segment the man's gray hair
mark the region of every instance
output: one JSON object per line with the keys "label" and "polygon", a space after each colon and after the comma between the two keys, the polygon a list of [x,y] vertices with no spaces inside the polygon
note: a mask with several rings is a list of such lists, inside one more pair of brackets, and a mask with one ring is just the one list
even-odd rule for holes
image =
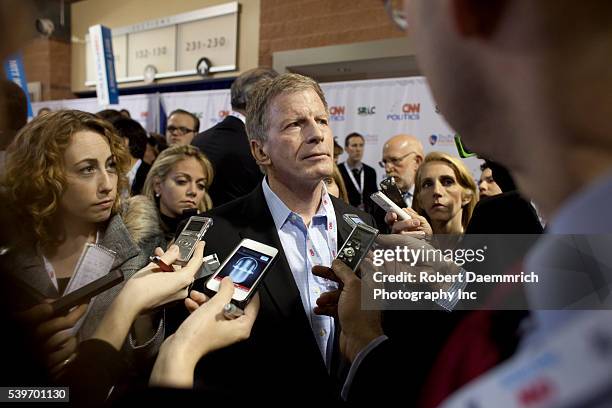
{"label": "man's gray hair", "polygon": [[250,140],[258,140],[262,142],[266,141],[270,123],[269,118],[269,111],[272,100],[277,96],[281,94],[287,94],[309,90],[314,90],[321,100],[324,106],[326,111],[328,111],[328,106],[323,92],[318,83],[311,78],[297,74],[287,73],[272,79],[264,80],[258,83],[253,90],[247,109],[246,122],[247,133]]}

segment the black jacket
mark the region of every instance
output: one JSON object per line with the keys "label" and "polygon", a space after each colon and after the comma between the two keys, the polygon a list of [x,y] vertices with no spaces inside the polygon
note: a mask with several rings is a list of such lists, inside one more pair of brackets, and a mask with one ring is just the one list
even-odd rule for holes
{"label": "black jacket", "polygon": [[245,126],[241,120],[231,115],[226,117],[223,121],[199,134],[193,139],[192,144],[200,149],[212,163],[214,171],[214,176],[212,184],[208,191],[214,206],[219,206],[249,193],[261,182],[263,175],[251,154]]}
{"label": "black jacket", "polygon": [[494,196],[481,199],[476,206],[469,224],[466,229],[466,234],[541,234],[543,230],[533,205],[522,197],[517,191],[512,191]]}
{"label": "black jacket", "polygon": [[[375,205],[370,199],[370,195],[377,191],[378,191],[376,170],[362,162],[364,175],[363,198],[364,205],[367,212]],[[344,181],[347,191],[350,205],[357,206],[361,203],[361,195],[351,180],[343,162],[338,165],[340,173]],[[361,180],[355,180],[359,183]]]}
{"label": "black jacket", "polygon": [[[244,396],[255,395],[266,392],[270,399],[280,401],[283,396],[322,402],[324,406],[339,398],[339,383],[328,372],[317,345],[301,300],[299,291],[292,274],[260,185],[249,195],[212,210],[204,215],[213,217],[214,223],[205,236],[206,245],[205,255],[216,253],[222,262],[242,239],[249,238],[272,246],[280,250],[278,257],[259,289],[261,307],[250,338],[246,341],[213,353],[203,358],[196,371],[195,386],[217,392],[237,390]],[[356,213],[366,222],[371,224],[371,217],[331,196],[338,224],[338,245],[340,246],[352,230],[342,217],[343,213]],[[204,282],[196,279],[195,289],[202,291]],[[337,357],[335,367],[341,367]]]}
{"label": "black jacket", "polygon": [[137,171],[133,182],[131,188],[131,195],[133,196],[141,194],[142,190],[143,190],[145,181],[148,174],[151,168],[151,165],[143,161],[142,161]]}

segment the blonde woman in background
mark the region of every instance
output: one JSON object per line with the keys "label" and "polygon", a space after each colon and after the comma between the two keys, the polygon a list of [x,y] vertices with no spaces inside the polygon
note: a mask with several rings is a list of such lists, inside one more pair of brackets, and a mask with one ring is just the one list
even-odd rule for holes
{"label": "blonde woman in background", "polygon": [[478,188],[470,173],[460,159],[441,152],[432,152],[427,155],[416,174],[413,208],[416,212],[425,217],[431,226],[434,234],[463,234],[469,222],[478,199]]}
{"label": "blonde woman in background", "polygon": [[166,248],[168,244],[174,237],[178,224],[184,219],[183,214],[184,210],[193,210],[198,213],[206,211],[212,208],[212,202],[207,191],[212,182],[213,176],[212,164],[195,146],[187,145],[185,146],[172,146],[161,152],[153,164],[146,178],[143,189],[143,195],[133,197],[128,200],[128,205],[124,215],[125,222],[135,233],[135,240],[144,248],[152,250],[156,247]]}

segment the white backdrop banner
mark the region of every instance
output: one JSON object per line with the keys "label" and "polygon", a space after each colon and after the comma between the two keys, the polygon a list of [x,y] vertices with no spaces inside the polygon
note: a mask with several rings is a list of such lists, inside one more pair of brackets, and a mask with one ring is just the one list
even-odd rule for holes
{"label": "white backdrop banner", "polygon": [[184,92],[168,93],[162,94],[162,103],[164,109],[167,115],[174,110],[179,108],[193,113],[200,119],[200,131],[203,131],[213,126],[225,118],[231,112],[230,89],[225,90],[203,91]]}
{"label": "white backdrop banner", "polygon": [[[149,131],[157,131],[159,108],[159,94],[141,94],[133,95],[121,96],[120,105],[109,105],[105,108],[118,110],[127,109],[130,113],[132,118],[140,123],[143,127]],[[96,98],[82,98],[80,99],[71,99],[63,100],[38,102],[32,103],[32,108],[35,116],[42,107],[47,107],[54,111],[62,109],[74,109],[94,113],[101,111]]]}
{"label": "white backdrop banner", "polygon": [[[382,158],[382,149],[384,144],[390,137],[402,133],[413,135],[421,141],[426,153],[438,150],[458,157],[454,141],[455,132],[450,128],[438,111],[424,77],[390,79],[327,83],[321,84],[328,103],[331,115],[331,126],[338,143],[344,147],[344,139],[349,133],[357,132],[365,136],[366,143],[363,161],[377,170],[379,181],[384,175],[384,169],[377,164]],[[464,163],[477,179],[480,175],[479,165],[482,161],[475,158],[464,159]],[[340,162],[346,160],[346,153],[340,157]]]}
{"label": "white backdrop banner", "polygon": [[[344,146],[344,139],[350,132],[358,132],[364,135],[366,142],[364,162],[376,169],[379,179],[384,176],[384,170],[378,164],[382,157],[382,148],[385,142],[394,135],[404,133],[413,135],[420,139],[426,152],[441,151],[457,156],[457,152],[454,142],[454,132],[439,113],[432,97],[425,79],[421,77],[327,83],[321,84],[330,109],[332,130],[340,145]],[[159,127],[160,101],[165,115],[178,108],[192,112],[200,118],[200,131],[206,130],[222,120],[231,112],[230,97],[230,90],[215,90],[156,94],[121,96],[121,106],[108,106],[113,109],[125,108],[129,110],[133,118],[139,121],[148,131],[165,131]],[[61,108],[76,109],[95,112],[99,110],[95,98],[32,103],[35,114],[43,106],[56,110]],[[481,161],[475,158],[463,159],[476,179],[480,176],[479,166]],[[346,153],[339,160],[345,160]]]}

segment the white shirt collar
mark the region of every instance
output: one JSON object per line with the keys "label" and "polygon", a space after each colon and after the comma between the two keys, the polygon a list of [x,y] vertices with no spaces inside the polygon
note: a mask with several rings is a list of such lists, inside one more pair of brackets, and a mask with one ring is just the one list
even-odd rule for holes
{"label": "white shirt collar", "polygon": [[137,172],[142,162],[142,159],[138,159],[137,161],[127,174],[127,177],[129,182],[129,186],[131,187],[133,183]]}
{"label": "white shirt collar", "polygon": [[[289,217],[293,212],[286,205],[271,189],[267,181],[267,177],[264,177],[262,184],[263,191],[265,199],[272,216],[276,229],[280,230]],[[327,194],[327,190],[325,186],[325,183],[321,182],[323,189],[321,199]],[[319,205],[316,216],[325,215],[320,204]]]}
{"label": "white shirt collar", "polygon": [[348,169],[349,168],[351,170],[355,169],[360,170],[363,168],[363,162],[358,162],[355,166],[351,166],[348,161],[345,162]]}
{"label": "white shirt collar", "polygon": [[242,122],[246,124],[246,117],[242,114],[240,112],[234,111],[232,110],[230,114],[230,115],[235,117],[242,121]]}

